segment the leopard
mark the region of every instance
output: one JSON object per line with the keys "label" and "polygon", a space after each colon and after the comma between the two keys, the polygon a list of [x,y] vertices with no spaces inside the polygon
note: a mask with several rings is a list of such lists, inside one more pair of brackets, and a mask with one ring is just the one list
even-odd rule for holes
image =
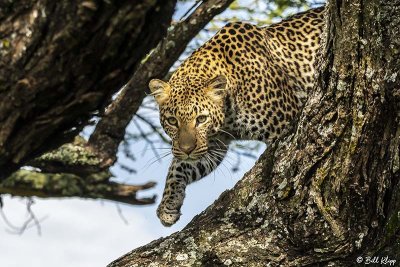
{"label": "leopard", "polygon": [[232,140],[256,140],[269,144],[284,134],[302,107],[315,82],[315,64],[324,27],[324,7],[322,6],[292,16],[268,26],[259,26],[246,22],[230,22],[218,31],[215,35],[196,50],[177,68],[168,81],[157,79],[150,79],[149,88],[159,108],[160,122],[166,134],[171,138],[173,158],[167,174],[162,200],[157,209],[157,215],[164,226],[171,226],[179,220],[187,186],[213,172],[223,160]]}

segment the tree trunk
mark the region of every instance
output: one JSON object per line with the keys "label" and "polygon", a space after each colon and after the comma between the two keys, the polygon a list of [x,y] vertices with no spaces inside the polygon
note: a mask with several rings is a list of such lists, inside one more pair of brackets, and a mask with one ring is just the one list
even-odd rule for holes
{"label": "tree trunk", "polygon": [[[117,91],[126,81],[140,61],[163,37],[170,23],[176,0],[116,1],[83,0],[69,1],[35,0],[22,0],[18,1],[3,1],[0,5],[0,181],[25,162],[46,151],[70,140],[86,125],[95,112],[108,104],[111,95]],[[142,99],[135,99],[139,104]]]}
{"label": "tree trunk", "polygon": [[372,254],[400,262],[400,158],[400,72],[400,0],[343,1],[332,0],[327,5],[326,18],[327,24],[318,67],[318,83],[311,94],[294,128],[285,136],[270,146],[255,165],[233,189],[222,194],[216,202],[191,222],[185,229],[168,237],[157,240],[143,247],[136,249],[110,264],[109,267],[136,266],[267,266],[303,266],[307,265],[344,266],[365,262]]}

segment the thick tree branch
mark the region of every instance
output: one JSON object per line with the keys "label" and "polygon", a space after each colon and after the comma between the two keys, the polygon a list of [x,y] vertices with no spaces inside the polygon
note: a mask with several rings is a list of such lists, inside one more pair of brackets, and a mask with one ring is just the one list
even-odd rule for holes
{"label": "thick tree branch", "polygon": [[49,152],[27,163],[28,166],[39,168],[42,172],[51,173],[68,173],[80,175],[90,175],[88,174],[104,171],[100,166],[101,165],[101,161],[95,153],[87,146],[87,142],[84,138],[77,136],[72,143],[65,144],[55,150]]}
{"label": "thick tree branch", "polygon": [[0,185],[0,194],[7,194],[30,197],[33,196],[44,198],[61,197],[75,197],[95,199],[105,199],[133,205],[140,205],[153,204],[155,201],[155,196],[148,198],[137,198],[136,192],[154,187],[155,183],[151,182],[141,185],[131,185],[108,181],[113,176],[108,172],[95,173],[87,176],[80,176],[69,173],[60,173],[54,174],[37,172],[25,170],[21,170],[14,173],[6,179]]}
{"label": "thick tree branch", "polygon": [[197,34],[213,17],[226,9],[233,0],[209,0],[202,3],[189,17],[170,28],[167,35],[140,65],[135,72],[129,81],[124,87],[116,99],[108,109],[103,117],[99,122],[89,141],[90,145],[101,154],[104,160],[103,165],[108,166],[112,165],[116,159],[116,154],[119,144],[124,138],[126,127],[139,107],[147,89],[149,80],[155,77],[163,77],[167,74],[169,69],[182,53],[187,45]]}
{"label": "thick tree branch", "polygon": [[156,183],[150,182],[140,186],[123,184],[111,181],[112,175],[109,171],[99,168],[101,161],[86,145],[86,142],[84,138],[77,136],[73,143],[66,144],[55,150],[44,154],[40,157],[34,160],[29,162],[29,166],[39,168],[40,172],[34,171],[22,170],[15,172],[6,179],[0,183],[0,195],[4,193],[20,196],[35,196],[44,198],[53,197],[70,197],[93,198],[106,199],[136,205],[154,204],[156,197],[136,199],[136,192],[154,187]]}

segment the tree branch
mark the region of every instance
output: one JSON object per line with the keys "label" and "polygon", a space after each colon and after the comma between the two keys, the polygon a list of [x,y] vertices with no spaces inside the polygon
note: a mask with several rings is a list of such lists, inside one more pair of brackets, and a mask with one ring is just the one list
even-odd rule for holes
{"label": "tree branch", "polygon": [[49,173],[68,173],[80,175],[88,175],[92,173],[96,173],[105,170],[100,167],[101,161],[98,157],[87,145],[87,141],[83,138],[79,136],[76,136],[73,142],[63,145],[57,149],[44,154],[41,156],[27,163],[28,166],[39,168],[42,172]]}
{"label": "tree branch", "polygon": [[154,187],[156,183],[150,182],[143,185],[128,185],[110,181],[112,175],[109,171],[99,168],[101,162],[96,155],[87,146],[84,138],[77,136],[73,143],[66,144],[55,150],[47,153],[29,163],[29,166],[39,168],[42,172],[23,170],[19,170],[0,183],[0,194],[5,193],[21,196],[35,196],[44,198],[55,197],[73,197],[106,199],[134,205],[154,204],[156,197],[136,199],[136,192]]}
{"label": "tree branch", "polygon": [[156,197],[154,196],[147,198],[137,198],[136,193],[141,190],[149,189],[154,187],[157,183],[151,182],[141,185],[131,185],[108,181],[112,175],[108,172],[102,172],[89,175],[84,177],[73,174],[62,173],[56,174],[43,173],[25,170],[19,170],[11,175],[0,184],[0,194],[8,194],[29,197],[34,196],[43,198],[62,197],[76,197],[94,199],[105,199],[133,205],[141,205],[154,204]]}

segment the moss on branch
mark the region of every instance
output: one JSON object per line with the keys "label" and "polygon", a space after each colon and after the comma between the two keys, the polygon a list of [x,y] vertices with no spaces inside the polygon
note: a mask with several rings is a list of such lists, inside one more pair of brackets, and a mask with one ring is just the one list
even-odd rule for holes
{"label": "moss on branch", "polygon": [[102,166],[103,159],[91,150],[84,138],[77,136],[74,141],[74,142],[63,145],[57,149],[44,154],[38,158],[31,161],[28,165],[42,170],[42,172],[55,173],[59,173],[63,172],[84,175],[101,172],[105,170]]}
{"label": "moss on branch", "polygon": [[139,199],[135,196],[138,191],[154,187],[155,183],[151,182],[141,185],[128,185],[110,181],[112,175],[108,169],[101,166],[103,160],[88,147],[85,139],[77,135],[73,143],[66,144],[35,159],[29,163],[30,166],[41,169],[37,171],[22,169],[12,174],[0,184],[0,194],[9,194],[17,196],[35,196],[44,198],[55,197],[76,197],[96,199],[106,199],[136,205],[154,204],[155,200],[155,196]]}
{"label": "moss on branch", "polygon": [[26,170],[19,170],[11,175],[0,184],[0,194],[8,194],[20,196],[35,196],[43,198],[58,197],[77,197],[95,199],[104,199],[116,201],[129,204],[138,205],[153,204],[155,200],[155,196],[147,198],[141,198],[139,199],[135,196],[138,191],[151,188],[155,186],[155,182],[151,182],[141,185],[131,185],[108,181],[112,174],[107,171],[91,174],[84,177],[69,173],[44,173]]}

